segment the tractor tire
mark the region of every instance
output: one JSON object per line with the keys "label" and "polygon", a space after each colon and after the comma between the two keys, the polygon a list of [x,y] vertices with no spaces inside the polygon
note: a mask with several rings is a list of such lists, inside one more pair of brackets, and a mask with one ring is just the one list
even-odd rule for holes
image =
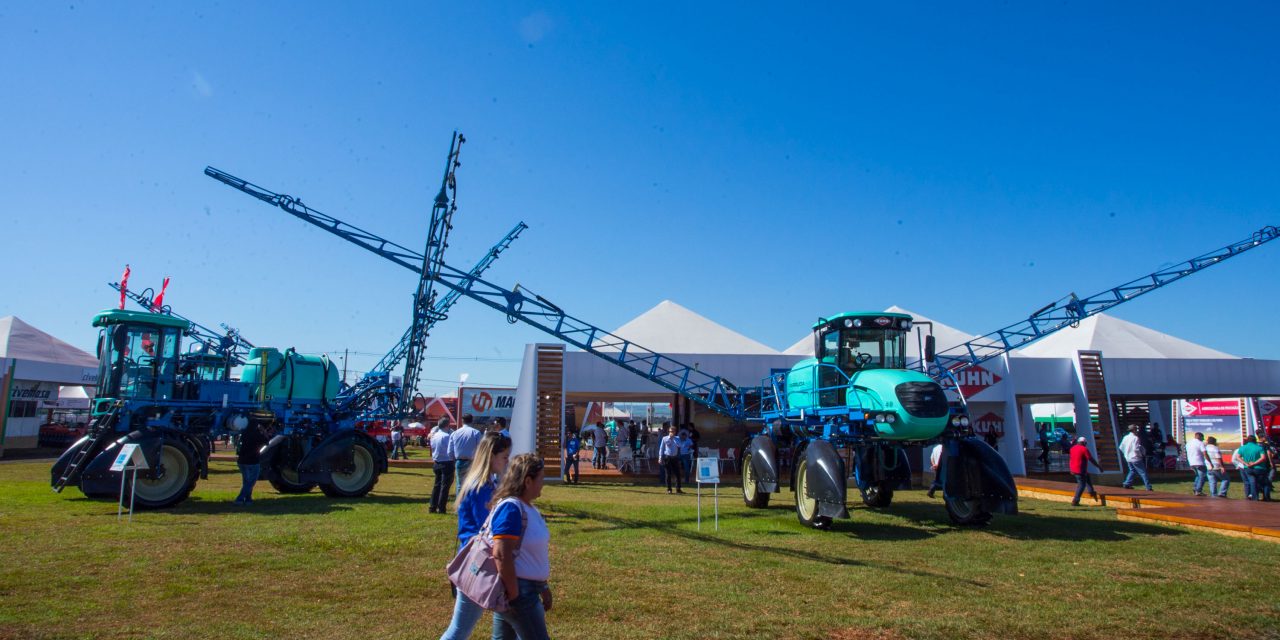
{"label": "tractor tire", "polygon": [[742,459],[742,486],[745,505],[750,508],[767,508],[770,500],[770,493],[758,491],[755,473],[752,467],[753,453],[745,453]]}
{"label": "tractor tire", "polygon": [[947,513],[953,524],[960,526],[984,526],[991,520],[992,514],[984,510],[977,500],[966,500],[958,498],[944,498]]}
{"label": "tractor tire", "polygon": [[311,492],[316,486],[316,482],[301,482],[298,478],[298,472],[295,466],[287,462],[281,461],[278,456],[275,468],[275,478],[270,480],[270,484],[281,494],[302,494]]}
{"label": "tractor tire", "polygon": [[[197,469],[194,453],[186,443],[180,440],[167,437],[162,440],[159,457],[154,469],[138,472],[133,498],[135,507],[141,509],[162,509],[178,504],[187,498],[195,486]],[[127,482],[133,482],[133,472],[127,472]]]}
{"label": "tractor tire", "polygon": [[353,466],[349,473],[336,472],[331,473],[331,483],[321,483],[320,487],[324,494],[332,498],[347,498],[362,497],[370,492],[373,487],[377,482],[379,473],[375,464],[376,456],[368,443],[361,440],[354,440],[353,445]]}
{"label": "tractor tire", "polygon": [[882,482],[877,485],[870,486],[863,494],[863,501],[866,506],[876,508],[886,508],[891,505],[894,494],[894,490],[892,484],[888,482]]}
{"label": "tractor tire", "polygon": [[807,496],[807,471],[808,461],[802,456],[795,470],[796,476],[795,487],[796,514],[799,522],[807,527],[825,530],[831,526],[832,521],[830,517],[818,515],[818,501]]}

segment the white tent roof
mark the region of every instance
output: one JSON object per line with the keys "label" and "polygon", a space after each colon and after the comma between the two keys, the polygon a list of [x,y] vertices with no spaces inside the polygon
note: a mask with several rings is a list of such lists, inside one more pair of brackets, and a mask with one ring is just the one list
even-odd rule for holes
{"label": "white tent roof", "polygon": [[88,367],[98,367],[98,361],[96,357],[78,348],[60,340],[28,324],[15,316],[0,317],[0,357]]}
{"label": "white tent roof", "polygon": [[617,335],[643,347],[659,353],[747,354],[778,354],[776,350],[722,326],[670,300],[665,300],[612,332]]}
{"label": "white tent roof", "polygon": [[1077,328],[1067,328],[1019,350],[1018,355],[1026,357],[1053,358],[1072,358],[1081,350],[1101,351],[1105,357],[1116,358],[1177,359],[1238,359],[1238,357],[1195,344],[1103,313],[1082,320]]}
{"label": "white tent roof", "polygon": [[[939,352],[968,341],[974,337],[959,330],[922,315],[894,305],[888,308],[884,312],[906,314],[912,316],[914,322],[932,322],[932,332],[935,337],[937,351]],[[782,353],[791,355],[814,356],[814,345],[812,333],[802,338]],[[916,360],[920,359],[919,349],[913,338],[908,344],[907,351],[909,360]]]}

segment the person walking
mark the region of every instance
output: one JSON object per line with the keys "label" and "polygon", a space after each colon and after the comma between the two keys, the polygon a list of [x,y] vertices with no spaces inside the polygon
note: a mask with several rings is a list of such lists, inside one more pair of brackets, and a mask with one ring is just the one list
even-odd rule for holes
{"label": "person walking", "polygon": [[429,435],[429,442],[433,464],[434,481],[429,508],[429,513],[446,513],[446,509],[450,490],[453,484],[455,473],[455,460],[451,447],[451,437],[453,432],[448,418],[441,417]]}
{"label": "person walking", "polygon": [[405,450],[404,435],[404,431],[403,426],[399,424],[395,424],[391,429],[390,434],[392,446],[392,450],[391,459],[395,460],[402,457],[407,459],[407,454]]}
{"label": "person walking", "polygon": [[477,448],[483,436],[482,432],[474,427],[474,417],[470,414],[464,414],[462,418],[463,425],[450,436],[450,448],[454,457],[457,477],[465,477]]}
{"label": "person walking", "polygon": [[1122,484],[1125,489],[1132,489],[1135,476],[1141,479],[1147,491],[1153,491],[1148,475],[1146,465],[1146,453],[1140,439],[1138,426],[1129,426],[1128,433],[1120,442],[1119,448],[1129,468],[1128,472]]}
{"label": "person walking", "polygon": [[1208,467],[1206,455],[1206,446],[1203,432],[1195,432],[1192,440],[1186,444],[1186,453],[1188,464],[1195,474],[1193,489],[1193,495],[1200,496],[1205,496],[1203,489],[1208,481]]}
{"label": "person walking", "polygon": [[1069,469],[1078,482],[1071,506],[1078,506],[1086,487],[1092,500],[1098,500],[1098,495],[1092,484],[1087,465],[1091,464],[1101,473],[1102,471],[1086,445],[1086,438],[1082,436],[1077,438],[1069,453]]}
{"label": "person walking", "polygon": [[237,465],[242,476],[242,488],[234,503],[248,506],[252,501],[252,491],[260,475],[261,470],[260,459],[261,451],[270,440],[272,419],[262,420],[255,417],[250,419],[249,424],[241,431],[239,446],[237,453]]}
{"label": "person walking", "polygon": [[577,434],[570,433],[565,443],[565,452],[566,460],[564,481],[579,484],[579,454],[581,447],[581,442]]}
{"label": "person walking", "polygon": [[682,476],[680,461],[680,439],[676,434],[675,426],[668,426],[668,434],[662,438],[659,447],[659,467],[664,470],[665,481],[668,493],[672,493],[672,485],[674,480],[676,493],[683,493],[681,480]]}
{"label": "person walking", "polygon": [[1253,499],[1263,501],[1271,501],[1271,488],[1269,478],[1270,467],[1267,453],[1264,447],[1258,444],[1256,435],[1251,435],[1246,438],[1244,443],[1238,451],[1245,468],[1244,472],[1252,478],[1253,490]]}
{"label": "person walking", "polygon": [[[474,462],[460,484],[457,498],[459,550],[478,533],[489,516],[491,499],[497,487],[497,479],[501,477],[508,464],[512,440],[498,432],[492,432],[483,437],[475,453]],[[439,640],[464,640],[470,637],[484,610],[460,591],[455,591],[455,605],[451,622]]]}
{"label": "person walking", "polygon": [[593,461],[593,467],[597,469],[607,469],[607,450],[608,434],[604,427],[603,423],[598,421],[593,428],[592,433],[594,454]]}
{"label": "person walking", "polygon": [[661,455],[661,442],[670,431],[671,425],[669,421],[664,421],[661,426],[655,434],[658,440],[659,447],[657,452],[658,464],[658,482],[659,486],[667,485],[666,472],[666,467],[663,463],[663,458]]}
{"label": "person walking", "polygon": [[934,476],[933,480],[927,492],[927,497],[934,498],[936,491],[943,488],[943,479],[940,474],[940,466],[943,444],[937,444],[931,447],[930,460],[931,469]]}
{"label": "person walking", "polygon": [[692,483],[692,472],[695,448],[694,442],[687,428],[678,434],[680,468],[684,475],[684,483]]}
{"label": "person walking", "polygon": [[549,640],[545,616],[552,609],[553,595],[548,583],[550,572],[549,546],[550,532],[542,515],[533,503],[540,495],[545,481],[543,460],[534,454],[528,453],[513,457],[494,494],[491,530],[494,541],[494,557],[497,562],[499,575],[506,590],[509,607],[506,612],[495,612],[492,639],[499,640]]}
{"label": "person walking", "polygon": [[1205,453],[1208,465],[1208,475],[1209,495],[1218,497],[1226,498],[1230,480],[1224,464],[1223,458],[1215,437],[1211,436],[1207,438]]}

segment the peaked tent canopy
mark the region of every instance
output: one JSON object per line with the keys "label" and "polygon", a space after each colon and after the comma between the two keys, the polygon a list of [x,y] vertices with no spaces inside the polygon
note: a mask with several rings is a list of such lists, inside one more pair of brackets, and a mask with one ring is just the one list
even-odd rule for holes
{"label": "peaked tent canopy", "polygon": [[762,354],[777,355],[777,351],[765,345],[724,327],[670,300],[665,300],[612,332],[638,345],[658,353],[743,354]]}
{"label": "peaked tent canopy", "polygon": [[1101,351],[1106,357],[1115,358],[1181,359],[1239,359],[1238,357],[1195,344],[1106,314],[1099,314],[1082,320],[1077,328],[1067,328],[1020,349],[1017,355],[1025,357],[1052,358],[1074,358],[1078,351]]}
{"label": "peaked tent canopy", "polygon": [[[895,305],[886,309],[885,313],[898,313],[910,315],[916,323],[923,322],[932,322],[932,332],[935,337],[937,351],[942,351],[971,340],[974,336],[922,315]],[[811,334],[801,339],[783,352],[789,355],[814,356],[814,342]],[[921,356],[919,347],[914,338],[908,343],[907,352],[909,360],[919,360]]]}
{"label": "peaked tent canopy", "polygon": [[86,367],[98,367],[98,359],[91,354],[58,339],[32,326],[15,316],[0,317],[0,358],[10,358]]}

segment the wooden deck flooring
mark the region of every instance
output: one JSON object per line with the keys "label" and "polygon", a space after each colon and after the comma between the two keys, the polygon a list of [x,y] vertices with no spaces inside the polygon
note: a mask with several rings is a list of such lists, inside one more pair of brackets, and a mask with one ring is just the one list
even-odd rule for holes
{"label": "wooden deck flooring", "polygon": [[[1280,543],[1280,502],[1261,502],[1232,498],[1227,499],[1101,486],[1097,486],[1100,500],[1094,501],[1085,496],[1080,504],[1115,508],[1119,519],[1147,522],[1157,522],[1200,529],[1228,535],[1247,537]],[[1062,482],[1035,478],[1016,478],[1020,497],[1069,502],[1074,495],[1075,483]]]}

